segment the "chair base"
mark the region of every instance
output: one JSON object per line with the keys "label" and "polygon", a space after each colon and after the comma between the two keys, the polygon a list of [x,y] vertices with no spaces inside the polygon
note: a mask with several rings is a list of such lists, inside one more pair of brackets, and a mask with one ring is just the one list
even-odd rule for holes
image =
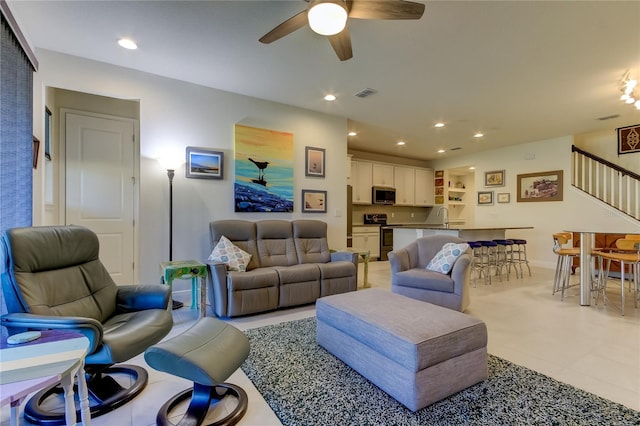
{"label": "chair base", "polygon": [[[141,367],[130,365],[116,365],[108,368],[92,376],[87,380],[87,384],[90,402],[95,404],[90,406],[90,412],[92,419],[112,411],[128,402],[140,393],[146,386],[148,379],[148,373]],[[60,411],[51,411],[44,408],[50,397],[64,395],[64,390],[56,385],[35,394],[28,402],[25,407],[24,417],[27,421],[39,425],[52,426],[66,424],[64,406],[60,407]],[[132,377],[133,383],[130,387],[124,388],[108,374],[125,374]],[[77,423],[81,421],[81,412],[77,409],[76,414]],[[77,388],[74,392],[77,396]]]}
{"label": "chair base", "polygon": [[[201,425],[205,418],[212,402],[219,402],[227,395],[235,396],[238,400],[238,404],[234,410],[222,419],[208,425],[209,426],[229,426],[237,424],[247,411],[248,399],[246,392],[241,388],[235,385],[227,383],[223,383],[215,386],[208,386],[194,383],[193,389],[188,389],[176,395],[164,404],[160,409],[157,415],[156,424],[160,426],[197,426]],[[169,414],[176,406],[191,397],[191,399],[188,409],[177,425],[173,424],[168,420]]]}

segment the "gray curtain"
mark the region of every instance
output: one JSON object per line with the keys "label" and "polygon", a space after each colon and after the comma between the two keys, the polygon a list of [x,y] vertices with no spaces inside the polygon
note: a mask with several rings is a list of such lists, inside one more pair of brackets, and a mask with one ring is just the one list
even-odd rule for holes
{"label": "gray curtain", "polygon": [[[6,229],[22,226],[32,226],[32,171],[33,159],[32,155],[33,139],[33,67],[2,13],[0,33],[0,232],[4,233]],[[6,256],[0,245],[0,274],[4,274],[6,270],[5,260]],[[6,313],[4,297],[0,292],[0,301],[1,313]],[[2,327],[2,337],[5,337],[6,330]]]}

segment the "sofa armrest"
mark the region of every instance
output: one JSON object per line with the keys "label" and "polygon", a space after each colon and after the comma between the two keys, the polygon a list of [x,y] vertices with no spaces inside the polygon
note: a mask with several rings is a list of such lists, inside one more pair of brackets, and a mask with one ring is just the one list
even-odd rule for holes
{"label": "sofa armrest", "polygon": [[116,298],[118,312],[130,312],[149,309],[167,309],[171,298],[170,287],[165,285],[125,285],[123,286],[118,286],[118,290]]}
{"label": "sofa armrest", "polygon": [[102,342],[103,336],[103,329],[102,325],[99,321],[92,318],[69,316],[57,316],[39,315],[27,313],[12,313],[1,316],[1,324],[8,329],[10,334],[14,334],[28,330],[40,330],[57,329],[77,332],[88,338],[90,345],[88,352],[90,354],[96,351]]}
{"label": "sofa armrest", "polygon": [[337,251],[335,252],[331,252],[330,257],[331,255],[331,260],[329,261],[348,261],[354,263],[357,268],[358,258],[358,254],[353,252],[341,251]]}
{"label": "sofa armrest", "polygon": [[227,317],[228,313],[228,301],[227,278],[227,268],[225,264],[221,262],[208,262],[207,264],[209,272],[207,276],[207,285],[209,302],[217,316]]}
{"label": "sofa armrest", "polygon": [[451,277],[454,282],[454,293],[458,294],[462,294],[469,291],[468,289],[470,280],[470,269],[472,258],[469,253],[464,253],[456,260],[453,266],[451,273]]}
{"label": "sofa armrest", "polygon": [[392,278],[393,274],[405,271],[410,269],[410,265],[409,256],[408,250],[401,248],[403,249],[394,250],[388,253],[388,258],[390,265]]}

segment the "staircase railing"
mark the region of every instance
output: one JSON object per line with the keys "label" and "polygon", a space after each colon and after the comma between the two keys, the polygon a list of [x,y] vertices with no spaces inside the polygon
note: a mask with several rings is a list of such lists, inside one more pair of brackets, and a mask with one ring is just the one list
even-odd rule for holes
{"label": "staircase railing", "polygon": [[625,169],[611,162],[576,147],[572,145],[572,162],[573,166],[571,184],[579,189],[637,220],[640,220],[640,175]]}

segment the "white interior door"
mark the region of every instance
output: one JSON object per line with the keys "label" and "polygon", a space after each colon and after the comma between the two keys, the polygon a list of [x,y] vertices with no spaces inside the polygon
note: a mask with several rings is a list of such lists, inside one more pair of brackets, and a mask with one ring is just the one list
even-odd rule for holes
{"label": "white interior door", "polygon": [[117,284],[129,284],[134,282],[134,198],[135,176],[134,161],[135,155],[134,122],[128,119],[106,118],[67,112],[65,116],[66,142],[66,223],[84,226],[94,231],[98,236],[100,244],[100,259]]}

